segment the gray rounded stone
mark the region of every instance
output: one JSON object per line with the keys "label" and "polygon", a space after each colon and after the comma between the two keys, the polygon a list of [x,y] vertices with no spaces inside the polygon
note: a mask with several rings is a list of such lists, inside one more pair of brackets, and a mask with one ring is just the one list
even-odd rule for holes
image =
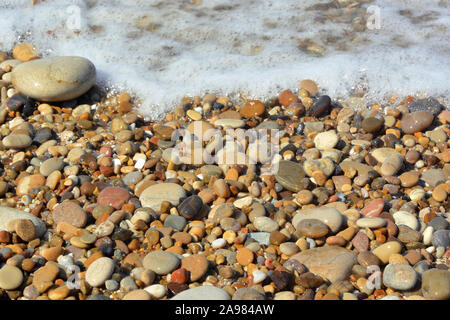
{"label": "gray rounded stone", "polygon": [[229,294],[224,290],[215,286],[205,285],[206,286],[201,286],[185,290],[174,296],[171,300],[230,300]]}
{"label": "gray rounded stone", "polygon": [[53,172],[62,170],[64,166],[64,163],[62,159],[58,158],[52,158],[45,160],[40,167],[40,172],[43,176],[47,177]]}
{"label": "gray rounded stone", "polygon": [[13,84],[20,93],[38,100],[45,101],[63,101],[76,98],[88,91],[96,81],[96,69],[92,62],[85,58],[73,56],[59,56],[35,60],[23,63],[15,67],[11,75]]}
{"label": "gray rounded stone", "polygon": [[171,272],[176,269],[180,265],[180,261],[176,255],[169,252],[158,250],[159,251],[154,251],[147,254],[143,260],[143,264],[144,268],[154,271],[157,275],[165,275]]}
{"label": "gray rounded stone", "polygon": [[305,173],[301,164],[295,162],[283,160],[279,162],[278,167],[277,173],[275,175],[277,182],[281,184],[285,188],[293,192],[297,192],[305,188],[305,184],[303,180],[305,177]]}
{"label": "gray rounded stone", "polygon": [[250,288],[245,287],[237,290],[236,291],[233,295],[232,300],[266,300],[266,299],[265,295],[258,291],[252,288]]}
{"label": "gray rounded stone", "polygon": [[143,207],[149,207],[156,211],[160,211],[162,201],[168,201],[174,206],[178,206],[180,199],[186,197],[186,192],[180,185],[173,183],[162,183],[158,184],[155,184],[148,187],[141,193],[139,199]]}
{"label": "gray rounded stone", "polygon": [[387,265],[384,270],[383,275],[383,282],[386,286],[396,290],[407,290],[412,289],[415,285],[418,279],[417,273],[412,267],[407,264],[403,263],[393,263]]}
{"label": "gray rounded stone", "polygon": [[182,216],[170,215],[165,219],[164,224],[165,225],[163,226],[172,228],[178,231],[182,231],[186,225],[187,224],[187,220]]}
{"label": "gray rounded stone", "polygon": [[436,247],[442,247],[447,248],[450,244],[450,230],[438,230],[433,233],[432,240],[432,244]]}
{"label": "gray rounded stone", "polygon": [[114,262],[112,259],[105,257],[101,257],[93,262],[89,267],[86,272],[86,281],[93,287],[99,287],[103,285],[111,276],[114,270]]}

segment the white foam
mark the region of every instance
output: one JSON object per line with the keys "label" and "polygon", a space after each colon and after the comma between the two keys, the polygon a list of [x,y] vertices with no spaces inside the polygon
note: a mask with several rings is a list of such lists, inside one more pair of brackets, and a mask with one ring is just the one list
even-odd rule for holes
{"label": "white foam", "polygon": [[[450,96],[448,84],[450,69],[450,7],[445,0],[380,0],[362,5],[364,12],[370,4],[380,8],[381,29],[358,32],[358,37],[369,41],[358,44],[346,43],[352,48],[348,51],[336,50],[334,45],[326,45],[325,55],[319,58],[299,49],[300,39],[308,38],[323,46],[322,40],[328,36],[342,37],[351,30],[351,23],[333,23],[325,16],[334,15],[340,20],[348,9],[306,10],[319,2],[312,0],[205,0],[198,6],[189,1],[169,0],[160,1],[148,0],[122,1],[114,0],[39,0],[35,6],[30,5],[31,0],[0,0],[0,49],[9,50],[20,41],[30,41],[45,55],[79,55],[91,59],[98,69],[99,81],[109,86],[135,93],[142,101],[141,112],[154,118],[160,117],[177,104],[184,95],[201,95],[207,92],[226,94],[240,93],[247,97],[263,99],[278,94],[281,89],[295,89],[299,81],[306,78],[314,79],[324,92],[335,98],[347,96],[357,88],[365,88],[368,99],[381,99],[390,94],[405,95],[423,93],[446,98]],[[136,28],[136,20],[145,16],[153,22],[153,32]],[[68,27],[73,21],[77,7],[81,13],[81,30],[76,32]],[[399,10],[410,10],[410,18],[407,13],[399,14]],[[350,0],[339,0],[341,4]]]}

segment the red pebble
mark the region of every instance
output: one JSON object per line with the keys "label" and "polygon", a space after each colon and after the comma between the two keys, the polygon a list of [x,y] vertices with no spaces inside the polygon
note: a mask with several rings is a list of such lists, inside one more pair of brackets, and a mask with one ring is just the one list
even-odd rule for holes
{"label": "red pebble", "polygon": [[384,207],[384,200],[382,199],[377,199],[373,200],[369,203],[362,209],[360,213],[365,216],[368,217],[378,217],[381,213]]}
{"label": "red pebble", "polygon": [[272,260],[269,258],[268,257],[265,261],[265,265],[268,269],[273,270],[274,268],[273,263],[272,265]]}
{"label": "red pebble", "polygon": [[99,151],[100,154],[104,154],[110,157],[112,156],[113,152],[112,153],[112,148],[107,146],[102,146]]}
{"label": "red pebble", "polygon": [[188,279],[188,274],[187,270],[183,268],[180,268],[172,272],[171,277],[171,282],[182,284],[186,283]]}

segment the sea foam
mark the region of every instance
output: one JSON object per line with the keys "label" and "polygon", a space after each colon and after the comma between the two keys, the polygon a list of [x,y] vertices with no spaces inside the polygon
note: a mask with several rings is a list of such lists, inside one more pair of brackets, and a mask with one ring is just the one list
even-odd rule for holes
{"label": "sea foam", "polygon": [[79,55],[89,59],[97,66],[99,83],[108,87],[132,92],[141,100],[141,113],[158,119],[179,103],[184,95],[201,95],[208,92],[263,99],[275,96],[284,88],[296,89],[300,80],[308,78],[317,81],[322,92],[336,99],[363,92],[368,100],[381,101],[391,94],[402,96],[419,93],[449,99],[450,51],[450,4],[444,0],[385,0],[369,1],[337,0],[328,4],[310,0],[205,0],[201,1],[151,0],[120,1],[116,0],[35,0],[32,6],[30,0],[0,0],[0,50],[11,50],[16,44],[24,41],[31,42],[44,56],[63,55]]}

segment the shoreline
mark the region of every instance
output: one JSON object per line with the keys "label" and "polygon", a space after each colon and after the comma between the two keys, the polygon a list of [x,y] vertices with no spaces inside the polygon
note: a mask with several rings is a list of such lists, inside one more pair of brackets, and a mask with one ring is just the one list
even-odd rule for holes
{"label": "shoreline", "polygon": [[[392,101],[392,106],[374,105],[362,110],[337,104],[332,97],[322,94],[318,84],[311,80],[302,80],[298,89],[284,89],[271,101],[249,100],[242,102],[213,94],[185,98],[160,121],[145,121],[135,107],[135,98],[126,93],[97,95],[84,89],[94,75],[88,62],[64,58],[64,76],[85,80],[68,88],[38,75],[35,69],[58,63],[53,60],[39,59],[29,47],[23,46],[28,61],[38,61],[37,67],[10,63],[2,78],[12,70],[12,82],[3,86],[0,116],[2,170],[0,180],[0,297],[7,299],[83,300],[88,299],[142,300],[161,299],[204,299],[317,300],[450,299],[449,243],[450,143],[450,108],[431,97],[418,99],[410,96]],[[67,101],[44,102],[19,95],[17,88],[58,100],[62,94],[75,96]],[[208,164],[199,154],[221,155],[228,161]],[[182,146],[179,162],[174,159],[176,146]],[[39,89],[26,87],[29,78]],[[252,142],[251,128],[259,133]],[[275,162],[277,170],[269,171]]]}

